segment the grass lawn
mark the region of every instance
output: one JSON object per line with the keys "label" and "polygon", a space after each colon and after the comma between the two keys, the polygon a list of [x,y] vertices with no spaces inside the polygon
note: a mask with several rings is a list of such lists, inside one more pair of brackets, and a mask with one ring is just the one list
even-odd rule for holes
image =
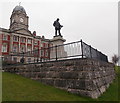
{"label": "grass lawn", "polygon": [[[116,66],[117,74],[118,72],[116,80],[112,83],[109,89],[107,89],[107,93],[106,91],[102,96],[97,99],[93,99],[86,97],[84,97],[76,95],[66,92],[66,91],[55,88],[54,87],[45,85],[33,80],[28,79],[18,75],[5,72],[1,75],[3,75],[2,86],[3,93],[2,96],[3,101],[117,101],[118,99],[118,79],[120,83],[120,76],[120,68],[118,68]],[[119,71],[117,70],[119,69]]]}

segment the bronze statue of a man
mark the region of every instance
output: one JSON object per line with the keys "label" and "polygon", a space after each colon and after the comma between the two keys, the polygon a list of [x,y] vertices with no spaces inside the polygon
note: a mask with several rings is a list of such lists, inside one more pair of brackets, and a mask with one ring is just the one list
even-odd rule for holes
{"label": "bronze statue of a man", "polygon": [[62,36],[60,32],[60,31],[63,26],[59,23],[59,19],[58,17],[56,21],[54,21],[53,25],[55,28],[55,36],[57,36],[57,32],[58,30],[59,36]]}

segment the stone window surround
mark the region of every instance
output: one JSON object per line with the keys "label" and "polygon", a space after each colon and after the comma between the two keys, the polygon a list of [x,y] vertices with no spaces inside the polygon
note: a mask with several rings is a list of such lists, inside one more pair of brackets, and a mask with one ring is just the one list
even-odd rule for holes
{"label": "stone window surround", "polygon": [[13,45],[13,52],[18,52],[18,45]]}
{"label": "stone window surround", "polygon": [[45,46],[45,48],[48,48],[48,43],[46,43]]}
{"label": "stone window surround", "polygon": [[21,45],[20,50],[21,52],[25,52],[26,48],[25,45]]}
{"label": "stone window surround", "polygon": [[38,50],[39,48],[38,47],[34,47],[34,50]]}
{"label": "stone window surround", "polygon": [[25,37],[21,37],[20,40],[23,44],[24,43],[26,42],[26,38]]}
{"label": "stone window surround", "polygon": [[7,52],[8,45],[6,44],[8,43],[3,43],[2,48],[2,52]]}
{"label": "stone window surround", "polygon": [[40,51],[41,56],[44,56],[44,50],[40,50],[41,52]]}
{"label": "stone window surround", "polygon": [[38,41],[36,39],[34,42],[34,45],[38,45]]}
{"label": "stone window surround", "polygon": [[18,42],[19,40],[19,36],[14,35],[13,37],[13,41],[14,41]]}
{"label": "stone window surround", "polygon": [[27,51],[32,51],[32,46],[28,46],[27,49]]}
{"label": "stone window surround", "polygon": [[48,50],[45,51],[45,56],[48,57]]}
{"label": "stone window surround", "polygon": [[8,40],[8,35],[4,34],[3,35],[3,40]]}
{"label": "stone window surround", "polygon": [[32,44],[32,40],[33,39],[29,38],[27,39],[27,43]]}

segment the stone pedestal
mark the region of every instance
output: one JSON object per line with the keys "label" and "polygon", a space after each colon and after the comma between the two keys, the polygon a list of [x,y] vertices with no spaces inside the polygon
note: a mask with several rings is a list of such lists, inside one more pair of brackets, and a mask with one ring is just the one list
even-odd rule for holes
{"label": "stone pedestal", "polygon": [[64,58],[67,57],[67,52],[65,50],[65,45],[63,45],[66,40],[62,38],[64,37],[61,36],[54,36],[52,40],[51,38],[50,42],[53,44],[53,48],[52,46],[50,53],[50,58],[53,58],[58,60],[59,58],[59,60]]}
{"label": "stone pedestal", "polygon": [[63,39],[63,37],[61,36],[54,36],[53,39],[50,40],[50,42],[54,45],[52,46],[60,45],[65,44],[63,43],[67,40]]}

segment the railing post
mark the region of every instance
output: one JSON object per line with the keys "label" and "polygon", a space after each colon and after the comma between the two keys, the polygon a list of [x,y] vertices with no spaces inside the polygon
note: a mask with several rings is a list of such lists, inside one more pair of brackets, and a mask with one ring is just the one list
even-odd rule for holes
{"label": "railing post", "polygon": [[90,48],[90,58],[92,58],[92,54],[91,45],[89,46]]}
{"label": "railing post", "polygon": [[81,47],[82,57],[83,59],[83,42],[81,38]]}
{"label": "railing post", "polygon": [[56,59],[57,62],[57,44],[55,47]]}
{"label": "railing post", "polygon": [[105,54],[106,60],[106,62],[108,62],[108,58]]}
{"label": "railing post", "polygon": [[37,62],[39,62],[39,49],[37,49]]}
{"label": "railing post", "polygon": [[48,56],[50,62],[50,45],[48,48]]}
{"label": "railing post", "polygon": [[24,63],[24,52],[21,54],[23,54],[21,59],[20,62],[23,63]]}
{"label": "railing post", "polygon": [[98,57],[98,50],[96,48],[96,59],[99,60]]}
{"label": "railing post", "polygon": [[24,59],[24,55],[25,53],[23,51],[23,64],[25,62]]}
{"label": "railing post", "polygon": [[33,52],[34,62],[35,64],[35,50],[33,50]]}
{"label": "railing post", "polygon": [[44,51],[43,61],[45,62],[45,56],[46,52],[45,51],[45,46],[43,51]]}

